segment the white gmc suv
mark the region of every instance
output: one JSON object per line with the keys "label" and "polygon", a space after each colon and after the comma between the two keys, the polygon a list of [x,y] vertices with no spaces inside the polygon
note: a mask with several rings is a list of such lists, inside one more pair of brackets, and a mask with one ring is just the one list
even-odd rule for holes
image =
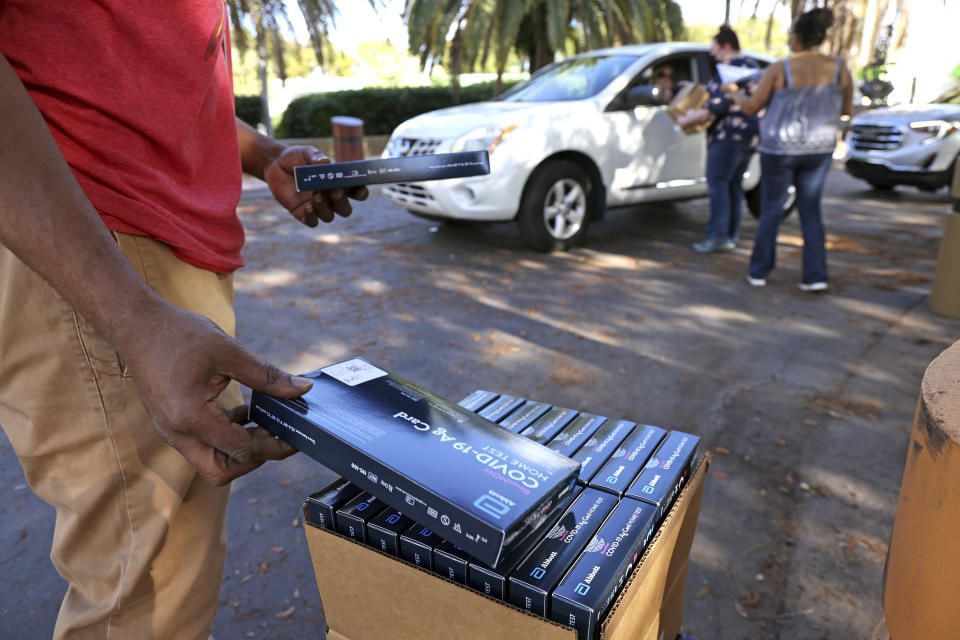
{"label": "white gmc suv", "polygon": [[[655,201],[697,198],[707,196],[705,133],[686,135],[665,112],[663,92],[654,85],[654,72],[668,65],[676,82],[706,83],[713,76],[715,64],[706,45],[683,43],[661,43],[604,49],[575,56],[544,68],[493,101],[463,105],[422,114],[399,125],[388,142],[383,157],[489,149],[491,169],[490,175],[430,182],[389,185],[383,195],[423,218],[474,221],[516,221],[525,244],[540,251],[563,250],[583,240],[590,222],[599,218],[606,208]],[[755,156],[744,179],[747,201],[755,214],[758,197],[759,163]],[[772,58],[748,53],[765,67]]]}

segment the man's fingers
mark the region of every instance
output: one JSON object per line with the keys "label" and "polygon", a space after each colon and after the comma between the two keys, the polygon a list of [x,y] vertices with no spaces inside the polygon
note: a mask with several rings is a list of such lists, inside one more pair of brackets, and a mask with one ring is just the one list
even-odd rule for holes
{"label": "man's fingers", "polygon": [[251,449],[251,453],[256,459],[269,460],[279,460],[287,458],[298,451],[288,443],[276,437],[271,432],[261,427],[257,426],[244,429],[250,437]]}
{"label": "man's fingers", "polygon": [[316,210],[312,202],[308,200],[295,207],[289,209],[293,217],[305,225],[312,228],[318,226],[318,217],[316,213]]}
{"label": "man's fingers", "polygon": [[[178,433],[171,442],[189,462],[195,466],[202,477],[215,486],[220,486],[255,469],[268,460],[281,460],[297,452],[287,443],[278,439],[262,427],[244,428],[240,422],[233,422],[231,417],[246,410],[246,406],[228,410],[219,410],[220,419],[211,420],[192,433]],[[239,417],[240,421],[246,421],[245,417]]]}
{"label": "man's fingers", "polygon": [[310,203],[312,209],[319,220],[328,223],[333,221],[334,217],[334,212],[326,197],[322,191],[312,192]]}
{"label": "man's fingers", "polygon": [[249,406],[245,404],[229,409],[221,409],[227,416],[231,422],[242,426],[247,424],[251,421],[249,417]]}
{"label": "man's fingers", "polygon": [[207,445],[198,439],[192,438],[179,449],[181,454],[195,467],[200,475],[209,483],[214,486],[222,486],[262,465],[264,460],[242,462],[231,458],[225,453]]}
{"label": "man's fingers", "polygon": [[355,200],[359,201],[363,201],[367,199],[369,195],[369,189],[365,186],[360,186],[352,188],[348,192],[348,197]]}
{"label": "man's fingers", "polygon": [[255,390],[279,397],[289,398],[303,395],[312,387],[313,383],[309,378],[297,377],[283,371],[271,364],[257,359],[235,342],[233,357],[223,364],[221,373]]}

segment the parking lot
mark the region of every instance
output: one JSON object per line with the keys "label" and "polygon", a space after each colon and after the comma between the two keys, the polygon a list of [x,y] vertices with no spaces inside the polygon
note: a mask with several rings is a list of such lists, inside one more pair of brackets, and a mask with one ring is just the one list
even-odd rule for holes
{"label": "parking lot", "polygon": [[[746,218],[740,248],[702,256],[689,249],[707,222],[707,200],[612,211],[591,229],[585,246],[565,254],[537,254],[523,248],[513,226],[440,225],[413,217],[377,194],[356,207],[354,216],[316,229],[301,227],[254,186],[240,205],[247,231],[246,266],[236,277],[240,339],[252,350],[295,373],[357,355],[456,401],[479,387],[697,434],[714,454],[687,576],[684,631],[698,640],[867,638],[882,614],[880,599],[882,572],[920,381],[927,363],[960,336],[960,321],[932,314],[927,304],[948,197],[906,189],[877,194],[835,168],[830,176],[824,202],[832,292],[823,295],[797,292],[801,240],[795,216],[781,230],[778,267],[763,290],[743,282],[755,224]],[[302,531],[301,500],[330,480],[330,473],[302,454],[267,466],[233,483],[228,562],[215,638],[322,638],[322,613]],[[47,560],[53,513],[31,496],[7,441],[0,442],[0,561],[7,589],[0,595],[1,638],[49,637],[64,586]]]}

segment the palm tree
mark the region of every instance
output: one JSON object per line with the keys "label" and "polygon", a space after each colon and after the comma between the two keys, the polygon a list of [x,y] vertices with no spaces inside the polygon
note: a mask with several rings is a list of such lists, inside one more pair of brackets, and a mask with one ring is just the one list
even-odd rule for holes
{"label": "palm tree", "polygon": [[492,53],[498,74],[497,91],[510,54],[517,53],[528,58],[531,72],[553,62],[557,51],[564,49],[568,43],[577,51],[629,43],[667,40],[679,38],[684,31],[680,9],[674,0],[407,0],[404,11],[411,51],[419,55],[423,69],[448,57],[455,102],[459,91],[459,75],[466,69],[473,69],[478,61],[483,65]]}
{"label": "palm tree", "polygon": [[[226,0],[231,19],[231,24],[238,27],[247,20],[252,24],[258,61],[258,73],[261,89],[260,93],[263,116],[268,135],[273,135],[269,106],[267,64],[271,54],[279,72],[280,79],[286,80],[283,40],[283,35],[293,30],[288,13],[288,6],[285,0]],[[335,0],[297,0],[297,4],[305,19],[311,45],[322,67],[324,61],[324,46],[329,32],[334,26],[339,14]],[[249,47],[246,31],[236,27],[232,32],[233,43],[242,55]],[[382,4],[382,0],[367,0],[375,10]]]}

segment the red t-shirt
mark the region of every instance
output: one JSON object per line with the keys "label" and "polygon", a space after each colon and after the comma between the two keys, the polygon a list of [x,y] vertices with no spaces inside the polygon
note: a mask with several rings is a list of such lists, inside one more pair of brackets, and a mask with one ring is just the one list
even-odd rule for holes
{"label": "red t-shirt", "polygon": [[230,67],[228,18],[223,0],[177,0],[166,2],[130,2],[126,0],[74,0],[68,1],[0,0],[0,47],[30,93],[82,187],[110,230],[155,238],[171,246],[180,259],[217,272],[228,273],[242,265],[243,230],[236,214],[242,180]]}

